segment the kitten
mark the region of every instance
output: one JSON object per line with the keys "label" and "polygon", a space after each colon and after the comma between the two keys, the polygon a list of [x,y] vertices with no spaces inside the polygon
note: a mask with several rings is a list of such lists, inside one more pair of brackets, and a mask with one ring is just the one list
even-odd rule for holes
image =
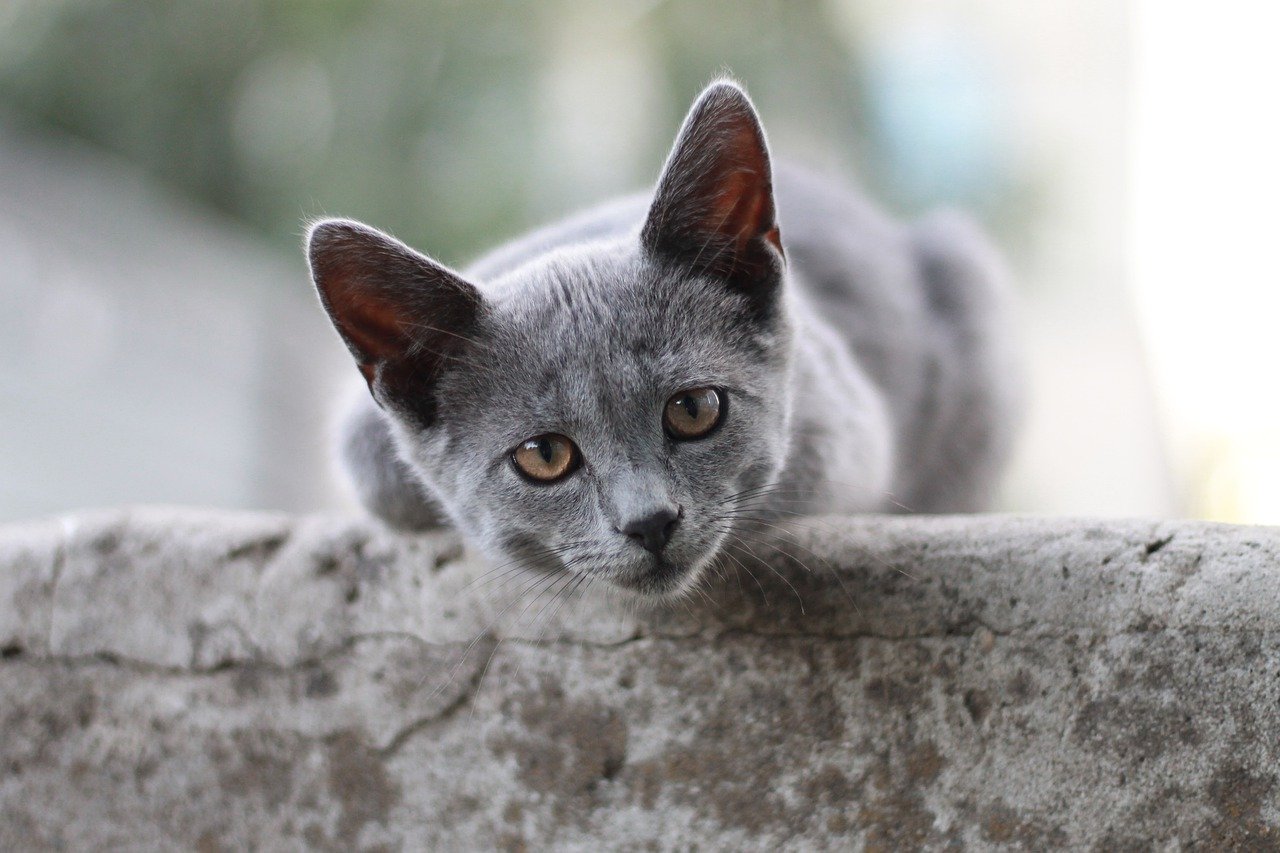
{"label": "kitten", "polygon": [[685,120],[653,194],[616,201],[503,246],[460,273],[367,226],[343,219],[317,222],[307,238],[310,266],[320,299],[369,387],[345,421],[341,455],[363,505],[393,526],[414,530],[451,523],[493,560],[605,579],[618,588],[658,597],[686,592],[745,525],[782,514],[971,511],[986,506],[1010,442],[1018,394],[1001,265],[980,234],[959,217],[939,216],[908,226],[890,221],[863,200],[827,181],[790,168],[772,169],[764,131],[745,92],[723,80],[703,91]]}

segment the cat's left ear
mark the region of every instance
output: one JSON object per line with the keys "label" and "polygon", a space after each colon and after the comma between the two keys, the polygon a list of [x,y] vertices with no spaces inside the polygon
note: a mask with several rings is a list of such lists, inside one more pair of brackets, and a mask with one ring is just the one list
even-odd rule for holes
{"label": "cat's left ear", "polygon": [[436,381],[471,342],[484,303],[476,287],[451,270],[376,229],[350,220],[324,220],[313,225],[308,236],[308,260],[320,299],[379,404],[394,403],[412,409],[426,426],[435,421],[438,402],[435,398]]}
{"label": "cat's left ear", "polygon": [[753,296],[764,297],[776,288],[783,265],[783,251],[775,213],[770,158],[762,125],[746,93],[731,81],[719,81],[706,89],[691,108],[664,168],[641,237],[644,247],[662,257],[690,265],[695,271],[721,277]]}

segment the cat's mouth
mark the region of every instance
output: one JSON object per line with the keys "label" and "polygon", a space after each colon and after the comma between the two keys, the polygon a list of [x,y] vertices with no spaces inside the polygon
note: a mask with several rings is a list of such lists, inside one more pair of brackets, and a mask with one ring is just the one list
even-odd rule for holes
{"label": "cat's mouth", "polygon": [[693,573],[691,566],[673,562],[661,556],[657,556],[646,566],[640,569],[620,573],[610,578],[611,582],[625,590],[649,596],[661,597],[677,593],[687,585]]}

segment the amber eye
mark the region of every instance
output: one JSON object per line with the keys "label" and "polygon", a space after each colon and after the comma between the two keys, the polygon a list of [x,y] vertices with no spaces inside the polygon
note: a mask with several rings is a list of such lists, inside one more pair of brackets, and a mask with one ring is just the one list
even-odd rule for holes
{"label": "amber eye", "polygon": [[699,438],[706,435],[717,426],[722,417],[724,409],[721,393],[712,388],[696,388],[682,391],[672,396],[666,404],[663,417],[664,427],[670,436],[678,440],[689,440]]}
{"label": "amber eye", "polygon": [[577,448],[569,438],[558,434],[543,434],[524,441],[512,454],[513,463],[521,473],[536,481],[549,482],[557,480],[569,474],[578,467],[580,459]]}

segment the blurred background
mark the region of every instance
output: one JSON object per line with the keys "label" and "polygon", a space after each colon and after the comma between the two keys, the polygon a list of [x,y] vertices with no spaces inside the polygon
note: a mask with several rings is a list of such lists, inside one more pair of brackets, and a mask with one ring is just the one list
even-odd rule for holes
{"label": "blurred background", "polygon": [[455,266],[522,230],[607,196],[651,185],[688,103],[711,77],[728,70],[746,84],[763,115],[776,156],[805,161],[860,185],[894,214],[910,219],[937,205],[964,206],[986,223],[1008,256],[1020,289],[1033,384],[1032,408],[1002,509],[1097,516],[1150,515],[1280,523],[1280,399],[1271,373],[1280,365],[1277,174],[1275,13],[1262,4],[1095,0],[1039,4],[1010,0],[797,0],[540,2],[269,2],[265,0],[0,0],[0,521],[99,505],[146,502],[305,510],[345,505],[326,458],[328,412],[354,372],[312,295],[299,243],[305,219],[326,213],[364,219]]}

